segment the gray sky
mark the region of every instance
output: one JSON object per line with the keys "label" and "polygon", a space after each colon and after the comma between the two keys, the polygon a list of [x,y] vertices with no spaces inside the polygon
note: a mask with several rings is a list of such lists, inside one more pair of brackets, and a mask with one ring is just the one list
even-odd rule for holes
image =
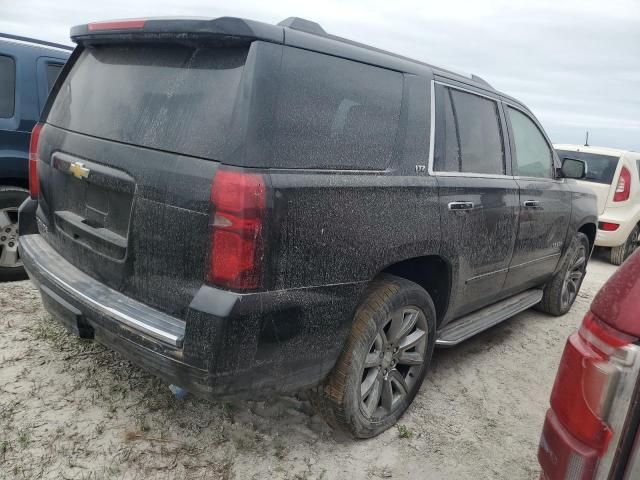
{"label": "gray sky", "polygon": [[521,100],[533,110],[555,143],[583,143],[585,131],[590,130],[590,144],[640,150],[640,0],[500,0],[388,1],[323,0],[315,3],[289,0],[262,2],[254,0],[213,1],[197,0],[104,0],[99,2],[71,0],[0,0],[0,31],[66,43],[70,26],[91,21],[117,18],[172,15],[216,17],[226,15],[237,16],[275,23],[289,16],[300,16],[317,21],[329,32],[444,67],[481,76],[496,88]]}

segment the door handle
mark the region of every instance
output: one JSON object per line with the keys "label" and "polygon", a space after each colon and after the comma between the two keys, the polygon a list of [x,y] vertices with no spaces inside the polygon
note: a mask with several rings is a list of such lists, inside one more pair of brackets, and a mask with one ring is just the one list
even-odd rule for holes
{"label": "door handle", "polygon": [[449,210],[456,211],[462,211],[473,210],[474,208],[474,203],[469,201],[453,201],[455,202],[450,202],[448,205]]}
{"label": "door handle", "polygon": [[540,202],[536,200],[527,200],[523,202],[524,207],[531,208],[537,208],[540,206]]}

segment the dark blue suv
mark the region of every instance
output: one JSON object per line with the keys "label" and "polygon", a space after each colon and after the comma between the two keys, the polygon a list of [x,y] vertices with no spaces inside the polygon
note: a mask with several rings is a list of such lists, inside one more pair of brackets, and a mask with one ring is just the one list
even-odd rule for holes
{"label": "dark blue suv", "polygon": [[0,280],[16,279],[25,276],[17,248],[17,220],[18,208],[28,195],[28,157],[30,133],[38,119],[47,99],[48,94],[61,70],[72,51],[72,47],[0,33]]}

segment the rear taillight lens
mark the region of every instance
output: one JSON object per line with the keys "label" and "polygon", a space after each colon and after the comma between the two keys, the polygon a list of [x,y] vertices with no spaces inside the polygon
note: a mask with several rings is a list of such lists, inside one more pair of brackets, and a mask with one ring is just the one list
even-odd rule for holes
{"label": "rear taillight lens", "polygon": [[616,231],[619,227],[620,225],[615,223],[605,222],[599,222],[598,225],[598,229],[605,231]]}
{"label": "rear taillight lens", "polygon": [[617,186],[615,192],[613,201],[616,202],[624,201],[628,200],[630,196],[631,180],[631,173],[626,167],[622,167],[619,177]]}
{"label": "rear taillight lens", "polygon": [[545,421],[539,447],[538,458],[542,468],[541,480],[592,480],[599,459],[597,452],[577,440],[569,433],[565,429],[559,421],[553,410],[548,410]]}
{"label": "rear taillight lens", "polygon": [[38,161],[38,144],[41,130],[43,126],[41,123],[37,123],[34,127],[31,134],[29,153],[29,189],[31,198],[36,199],[39,197],[40,190],[39,185],[38,169],[37,165]]}
{"label": "rear taillight lens", "polygon": [[207,280],[214,284],[225,288],[245,290],[261,287],[262,274],[261,267],[264,248],[263,241],[263,223],[266,204],[266,188],[263,175],[221,168],[215,174],[211,192],[212,214],[211,236]]}
{"label": "rear taillight lens", "polygon": [[546,418],[538,456],[546,477],[552,479],[575,479],[590,478],[598,458],[607,452],[613,432],[607,421],[621,374],[618,365],[610,360],[614,356],[620,354],[621,348],[638,340],[610,327],[598,319],[593,313],[589,312],[585,317],[580,329],[568,338],[551,395],[551,408]]}
{"label": "rear taillight lens", "polygon": [[551,407],[562,425],[577,439],[597,451],[600,456],[606,452],[612,432],[606,421],[610,408],[612,399],[619,377],[619,368],[608,360],[617,349],[634,341],[633,338],[611,329],[589,312],[586,316],[580,329],[569,338],[566,345],[551,396]]}

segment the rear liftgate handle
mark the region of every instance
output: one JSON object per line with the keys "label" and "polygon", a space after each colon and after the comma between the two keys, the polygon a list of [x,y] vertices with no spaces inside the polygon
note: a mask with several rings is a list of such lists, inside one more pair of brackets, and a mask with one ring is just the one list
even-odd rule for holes
{"label": "rear liftgate handle", "polygon": [[527,200],[523,202],[524,207],[531,208],[539,208],[540,206],[540,202],[536,200]]}

